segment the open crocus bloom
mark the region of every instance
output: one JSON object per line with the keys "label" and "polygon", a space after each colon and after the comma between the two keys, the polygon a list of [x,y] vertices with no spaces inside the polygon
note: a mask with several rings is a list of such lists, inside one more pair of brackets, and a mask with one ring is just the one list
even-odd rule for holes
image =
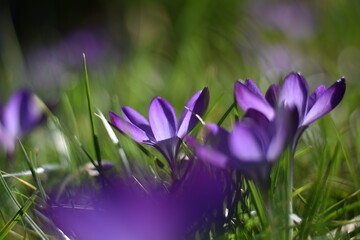
{"label": "open crocus bloom", "polygon": [[219,167],[225,168],[227,167],[239,169],[250,177],[258,181],[262,185],[268,182],[269,173],[272,165],[281,155],[289,142],[295,134],[298,126],[298,113],[296,108],[289,108],[284,106],[277,111],[276,118],[270,121],[263,113],[253,109],[249,109],[244,117],[243,121],[237,123],[231,133],[214,124],[205,124],[206,131],[205,144],[196,144],[192,138],[188,144],[194,148],[198,158],[211,163]]}
{"label": "open crocus bloom", "polygon": [[174,110],[170,103],[161,97],[155,97],[150,104],[148,113],[149,121],[136,111],[129,107],[122,107],[122,118],[112,112],[109,113],[112,124],[120,131],[127,134],[135,141],[143,144],[152,145],[162,153],[169,163],[172,169],[176,168],[176,159],[182,139],[195,127],[199,120],[196,115],[202,116],[202,115],[207,109],[209,101],[209,92],[207,86],[203,90],[198,91],[188,102],[178,122]]}
{"label": "open crocus bloom", "polygon": [[282,86],[275,84],[270,86],[265,96],[261,92],[254,82],[248,78],[244,83],[237,81],[235,84],[235,96],[238,104],[245,112],[249,109],[254,109],[261,112],[270,120],[274,119],[276,108],[284,104],[297,107],[299,115],[299,121],[298,130],[293,142],[296,143],[304,129],[329,112],[339,104],[343,97],[346,89],[345,78],[340,79],[327,89],[323,84],[317,87],[313,93],[309,96],[308,85],[304,77],[297,73],[290,73],[285,79]]}
{"label": "open crocus bloom", "polygon": [[39,124],[44,117],[44,115],[37,104],[34,95],[28,90],[21,90],[14,93],[11,97],[8,102],[4,107],[0,106],[0,141],[2,144],[4,149],[8,155],[12,155],[15,150],[17,138],[21,138],[25,136],[29,131]]}

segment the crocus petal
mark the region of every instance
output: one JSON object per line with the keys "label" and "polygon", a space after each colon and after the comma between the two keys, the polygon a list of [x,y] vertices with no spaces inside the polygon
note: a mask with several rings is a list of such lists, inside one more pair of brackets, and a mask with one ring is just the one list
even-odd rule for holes
{"label": "crocus petal", "polygon": [[229,160],[228,155],[221,152],[216,149],[211,148],[204,145],[201,145],[196,148],[196,154],[199,159],[203,161],[205,161],[213,165],[221,168],[225,168],[229,166]]}
{"label": "crocus petal", "polygon": [[238,158],[240,161],[249,162],[254,162],[261,161],[265,159],[265,154],[260,142],[256,134],[257,129],[253,128],[246,124],[242,122],[236,124],[235,128],[230,135],[229,144],[230,150],[234,156]]}
{"label": "crocus petal", "polygon": [[260,98],[264,100],[265,100],[265,99],[261,91],[254,82],[250,79],[246,79],[245,83],[244,84],[249,90]]}
{"label": "crocus petal", "polygon": [[20,111],[21,111],[20,116],[20,122],[22,133],[24,134],[33,128],[41,122],[45,117],[45,116],[38,105],[36,101],[35,97],[32,93],[28,91],[28,93],[24,94],[27,96],[23,98],[23,100]]}
{"label": "crocus petal", "polygon": [[290,73],[285,79],[280,92],[279,101],[279,106],[283,105],[284,104],[290,106],[296,106],[298,109],[300,119],[303,119],[306,109],[307,105],[308,91],[308,86],[306,81],[304,77],[297,73]]}
{"label": "crocus petal", "polygon": [[125,106],[121,108],[122,110],[122,114],[125,120],[131,123],[145,132],[148,137],[152,140],[155,141],[155,139],[148,121],[140,114],[135,110],[129,107]]}
{"label": "crocus petal", "polygon": [[272,84],[268,89],[265,96],[266,100],[270,103],[271,106],[275,108],[278,100],[278,96],[280,91],[280,86],[277,84]]}
{"label": "crocus petal", "polygon": [[181,139],[176,136],[174,136],[174,137],[160,141],[157,142],[154,146],[158,151],[162,153],[169,163],[172,169],[173,170],[174,170],[178,167],[174,164],[176,164],[176,158],[180,147],[181,141]]}
{"label": "crocus petal", "polygon": [[[235,97],[238,104],[244,111],[246,111],[250,108],[255,109],[261,112],[269,119],[273,119],[275,113],[273,108],[266,100],[261,94],[260,96],[258,91],[254,90],[254,84],[247,80],[247,84],[242,83],[238,80],[235,84]],[[247,86],[251,86],[250,88]]]}
{"label": "crocus petal", "polygon": [[289,143],[291,143],[297,131],[299,123],[299,116],[297,108],[295,106],[291,107],[286,106],[282,105],[278,111],[275,124],[275,132],[273,137],[270,142],[267,150],[266,157],[269,162],[275,162],[279,157]]}
{"label": "crocus petal", "polygon": [[205,161],[218,167],[225,168],[230,164],[229,159],[230,154],[228,141],[229,137],[229,133],[224,129],[215,124],[211,123],[207,123],[204,128],[204,136],[206,145],[201,145],[193,138],[187,135],[186,139],[187,143],[190,148],[194,149],[196,155],[200,160]]}
{"label": "crocus petal", "polygon": [[28,131],[40,122],[42,118],[42,114],[39,108],[36,103],[34,96],[30,91],[26,90],[22,90],[17,92],[13,95],[4,109],[3,122],[4,125],[10,134],[17,137],[21,137]]}
{"label": "crocus petal", "polygon": [[144,143],[149,145],[153,145],[153,144],[150,140],[147,135],[144,131],[133,124],[124,120],[114,113],[113,112],[109,112],[110,119],[112,124],[119,130],[124,133],[128,135],[135,141],[140,143]]}
{"label": "crocus petal", "polygon": [[346,87],[345,80],[345,78],[341,78],[325,91],[317,100],[307,114],[302,124],[304,126],[308,126],[329,112],[337,106],[342,99],[344,95]]}
{"label": "crocus petal", "polygon": [[254,109],[249,109],[245,114],[243,118],[246,122],[247,119],[249,119],[254,122],[259,126],[265,129],[267,129],[269,126],[270,122],[268,118],[262,113]]}
{"label": "crocus petal", "polygon": [[159,141],[174,137],[176,134],[177,127],[176,116],[173,107],[164,99],[160,97],[155,97],[152,101],[149,108],[149,119],[151,128],[154,135],[157,141]]}
{"label": "crocus petal", "polygon": [[224,129],[213,123],[207,123],[204,128],[204,132],[203,133],[205,141],[205,144],[213,148],[218,149],[218,151],[222,152],[225,154],[230,154],[229,145],[229,132]]}
{"label": "crocus petal", "polygon": [[199,119],[194,115],[196,114],[200,116],[204,115],[203,114],[206,110],[208,106],[209,102],[209,91],[207,87],[205,87],[202,91],[198,91],[195,95],[193,95],[186,105],[187,108],[184,109],[181,116],[177,133],[177,136],[182,139],[192,130],[199,121]]}
{"label": "crocus petal", "polygon": [[308,100],[308,104],[307,111],[308,113],[311,108],[312,108],[315,103],[319,98],[320,97],[323,95],[326,90],[326,87],[323,85],[319,85],[321,86],[318,86],[310,96]]}
{"label": "crocus petal", "polygon": [[16,137],[8,133],[4,127],[0,124],[0,142],[3,147],[3,148],[8,155],[10,155],[13,153],[14,153],[16,146]]}
{"label": "crocus petal", "polygon": [[23,100],[23,98],[24,94],[22,92],[18,92],[13,95],[12,96],[7,104],[4,109],[3,122],[4,126],[7,130],[7,132],[16,137],[19,133],[21,128],[20,125],[20,107]]}
{"label": "crocus petal", "polygon": [[253,109],[249,109],[246,113],[243,118],[243,122],[245,122],[255,129],[256,133],[258,136],[259,142],[261,143],[262,149],[267,149],[270,139],[273,133],[271,130],[273,129],[273,122],[270,122],[265,115],[258,111]]}

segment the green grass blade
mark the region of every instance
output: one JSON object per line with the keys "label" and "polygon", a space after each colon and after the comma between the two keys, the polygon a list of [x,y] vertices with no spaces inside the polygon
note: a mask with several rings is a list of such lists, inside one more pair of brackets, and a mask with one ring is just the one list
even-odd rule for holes
{"label": "green grass blade", "polygon": [[266,206],[263,199],[261,194],[255,184],[252,180],[248,180],[247,183],[249,187],[252,197],[254,201],[254,205],[258,215],[263,228],[264,231],[268,226],[269,224],[269,222],[266,207]]}
{"label": "green grass blade", "polygon": [[36,184],[38,189],[39,189],[41,197],[43,198],[44,202],[46,202],[47,198],[47,196],[41,182],[39,177],[35,169],[36,169],[36,165],[35,167],[34,164],[31,157],[30,159],[21,141],[19,139],[18,141],[20,146],[23,152],[27,163],[30,170],[32,174],[32,176]]}
{"label": "green grass blade", "polygon": [[5,176],[14,178],[14,179],[18,181],[25,186],[26,186],[32,189],[33,190],[37,190],[37,188],[31,184],[12,174],[7,173],[7,172],[0,170],[0,175],[1,173],[3,177]]}
{"label": "green grass blade", "polygon": [[123,164],[123,166],[129,176],[130,172],[131,173],[130,165],[127,157],[124,150],[121,146],[119,140],[116,136],[116,135],[111,126],[104,116],[100,110],[98,110],[99,114],[97,115],[101,120],[111,140],[117,149],[118,153]]}
{"label": "green grass blade", "polygon": [[226,111],[220,119],[217,124],[220,126],[222,125],[222,124],[228,116],[233,109],[234,108],[236,107],[236,103],[235,102],[231,104],[231,105]]}
{"label": "green grass blade", "polygon": [[305,185],[304,185],[301,187],[297,189],[294,189],[294,190],[291,195],[290,197],[292,198],[299,197],[301,201],[305,204],[307,204],[307,202],[305,198],[301,195],[302,192],[307,190],[311,188],[311,184],[310,183]]}
{"label": "green grass blade", "polygon": [[333,121],[331,121],[333,128],[336,134],[338,140],[340,144],[341,149],[344,157],[345,158],[348,169],[353,180],[357,189],[359,189],[360,187],[360,185],[358,175],[355,171],[357,169],[350,158],[347,148],[346,149],[344,141]]}
{"label": "green grass blade", "polygon": [[358,201],[344,206],[343,207],[336,210],[327,215],[324,219],[326,221],[330,221],[328,220],[334,219],[338,217],[351,210],[358,209],[360,208],[360,201]]}
{"label": "green grass blade", "polygon": [[[335,209],[342,204],[348,200],[359,195],[360,194],[360,190],[357,190],[357,191],[342,199],[329,207],[318,216],[323,217],[328,214],[331,214],[333,210],[337,211]],[[330,219],[329,217],[326,218]]]}
{"label": "green grass blade", "polygon": [[294,158],[296,159],[297,158],[301,155],[311,150],[312,148],[312,146],[308,146],[304,148],[296,151]]}
{"label": "green grass blade", "polygon": [[38,191],[35,191],[27,200],[25,203],[18,211],[13,217],[0,231],[0,240],[4,239],[10,231],[21,219],[28,210],[29,208],[34,202],[37,196]]}
{"label": "green grass blade", "polygon": [[101,172],[101,170],[94,160],[90,154],[85,148],[81,142],[75,137],[75,139],[78,144],[80,148],[85,154],[88,158],[89,160],[100,174]]}
{"label": "green grass blade", "polygon": [[35,98],[37,103],[40,107],[42,111],[46,114],[46,117],[52,121],[58,129],[62,129],[62,127],[58,119],[51,111],[47,106],[39,97],[35,96],[37,98]]}
{"label": "green grass blade", "polygon": [[[40,238],[44,240],[48,240],[48,238],[44,232],[42,230],[30,217],[27,213],[24,214],[25,218],[25,219],[32,228],[39,234]],[[22,207],[15,197],[12,193],[2,174],[0,174],[0,181],[3,185],[7,194],[15,206],[19,209]]]}
{"label": "green grass blade", "polygon": [[79,136],[79,130],[78,125],[76,121],[76,117],[74,112],[73,105],[72,105],[70,100],[68,94],[64,93],[62,96],[62,97],[64,104],[64,111],[69,122],[72,127],[71,128],[74,132],[73,131],[72,135]]}
{"label": "green grass blade", "polygon": [[83,54],[84,66],[84,73],[86,89],[87,98],[88,108],[90,118],[91,128],[93,138],[93,142],[95,150],[97,160],[99,168],[101,169],[101,154],[100,147],[97,134],[96,133],[94,118],[93,104],[92,101],[90,90],[88,74],[85,54]]}
{"label": "green grass blade", "polygon": [[304,213],[303,220],[300,227],[299,235],[299,239],[308,239],[316,228],[317,224],[317,218],[322,209],[326,204],[329,190],[328,181],[334,161],[333,162],[331,156],[328,156],[327,151],[323,151],[320,164],[316,178],[311,190],[310,196],[307,207]]}
{"label": "green grass blade", "polygon": [[[38,187],[38,188],[43,200],[45,201],[49,198],[48,197],[43,186],[41,182],[41,180],[38,173],[37,172],[36,170],[35,172],[35,180]],[[32,156],[30,159],[34,168],[34,169],[38,169],[37,159],[36,154],[32,154],[34,155],[33,159]]]}

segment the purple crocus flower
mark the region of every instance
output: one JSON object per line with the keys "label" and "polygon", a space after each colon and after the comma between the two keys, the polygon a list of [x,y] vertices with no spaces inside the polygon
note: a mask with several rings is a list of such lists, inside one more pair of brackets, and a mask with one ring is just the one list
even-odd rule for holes
{"label": "purple crocus flower", "polygon": [[299,123],[297,133],[293,141],[293,150],[302,132],[310,125],[332,110],[339,104],[343,97],[346,89],[345,78],[341,78],[328,88],[323,85],[318,86],[309,97],[309,92],[308,85],[304,77],[297,73],[290,73],[285,79],[282,86],[275,84],[271,85],[264,96],[256,85],[252,80],[248,79],[243,83],[238,80],[235,84],[235,96],[238,104],[245,112],[249,109],[254,109],[264,114],[270,121],[275,118],[276,108],[284,104],[297,107],[299,115]]}
{"label": "purple crocus flower", "polygon": [[34,96],[31,91],[27,90],[20,90],[13,94],[8,102],[5,106],[0,106],[0,141],[9,157],[12,156],[15,150],[16,144],[17,139],[23,137],[32,129],[39,124],[44,117],[44,115],[37,104]]}
{"label": "purple crocus flower", "polygon": [[233,130],[229,132],[215,124],[205,124],[206,131],[205,144],[196,144],[193,139],[189,138],[189,145],[193,147],[197,155],[200,159],[208,162],[219,167],[226,168],[228,167],[238,169],[253,179],[259,182],[261,186],[267,185],[271,167],[276,160],[280,157],[289,142],[294,135],[298,124],[298,113],[296,108],[290,108],[284,106],[277,110],[276,117],[270,120],[261,112],[253,109],[249,109],[244,117],[243,121],[236,123]]}
{"label": "purple crocus flower", "polygon": [[169,163],[172,170],[176,170],[176,158],[180,147],[181,141],[195,126],[199,120],[196,115],[196,114],[200,116],[206,111],[209,101],[209,92],[207,86],[203,90],[198,91],[188,102],[178,122],[174,110],[170,103],[161,97],[155,97],[150,104],[148,113],[149,119],[149,123],[145,118],[132,108],[126,106],[122,107],[122,118],[112,112],[109,113],[112,124],[120,131],[127,134],[136,142],[153,146],[162,153]]}

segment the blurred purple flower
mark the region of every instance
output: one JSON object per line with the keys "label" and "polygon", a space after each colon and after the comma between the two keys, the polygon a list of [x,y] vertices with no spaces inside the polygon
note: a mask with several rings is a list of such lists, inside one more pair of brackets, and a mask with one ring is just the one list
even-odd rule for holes
{"label": "blurred purple flower", "polygon": [[102,62],[111,49],[111,41],[106,36],[108,35],[103,31],[99,31],[95,29],[80,29],[66,36],[55,44],[32,51],[26,56],[28,73],[30,78],[38,87],[47,89],[57,87],[66,80],[69,79],[72,71],[81,69],[83,62],[82,54],[86,53],[87,63],[89,66],[93,67]]}
{"label": "blurred purple flower", "polygon": [[198,158],[223,168],[229,167],[238,169],[250,177],[257,181],[263,186],[267,184],[271,167],[283,152],[289,142],[295,134],[298,124],[298,113],[296,108],[290,108],[283,106],[269,121],[268,117],[269,113],[265,112],[265,114],[255,109],[248,109],[244,117],[243,121],[236,123],[233,130],[229,132],[215,124],[205,124],[206,131],[205,144],[198,144],[190,138],[190,145],[194,148]]}
{"label": "blurred purple flower", "polygon": [[174,212],[166,198],[156,191],[147,194],[137,185],[132,181],[120,183],[121,184],[112,182],[112,185],[102,189],[101,191],[96,190],[96,187],[83,185],[75,189],[71,196],[67,195],[57,200],[53,199],[48,202],[48,206],[45,213],[63,233],[72,239],[86,240],[109,239],[117,239],[140,240],[146,239],[153,240],[173,240],[178,234],[176,220],[174,216],[178,215]]}
{"label": "blurred purple flower", "polygon": [[34,96],[31,91],[27,90],[21,90],[14,93],[11,97],[8,102],[5,106],[0,106],[0,141],[6,153],[10,156],[14,153],[16,145],[17,138],[21,138],[25,136],[28,132],[39,124],[44,117],[44,115],[37,104]]}
{"label": "blurred purple flower", "polygon": [[160,97],[155,97],[150,104],[149,109],[149,122],[141,115],[136,111],[129,107],[122,107],[122,118],[112,112],[109,113],[112,124],[121,132],[127,134],[135,141],[144,144],[154,146],[158,151],[162,153],[169,163],[172,170],[176,170],[176,160],[182,139],[195,127],[199,120],[195,115],[196,114],[200,116],[206,111],[209,101],[209,92],[207,87],[198,92],[188,101],[178,123],[175,112],[172,106],[164,99]]}
{"label": "blurred purple flower", "polygon": [[147,182],[145,191],[133,178],[121,179],[107,179],[112,183],[107,186],[94,186],[88,183],[82,183],[79,187],[67,186],[66,194],[62,194],[57,197],[51,197],[44,212],[62,232],[72,239],[87,240],[95,239],[158,240],[175,240],[186,239],[200,228],[205,227],[207,221],[210,227],[217,219],[212,218],[215,210],[221,209],[218,215],[223,216],[223,205],[226,194],[222,169],[210,169],[201,162],[197,162],[189,174],[173,188],[166,190],[160,186]]}
{"label": "blurred purple flower", "polygon": [[313,57],[303,51],[299,51],[286,44],[277,43],[279,44],[258,44],[262,46],[256,48],[257,53],[257,57],[261,68],[265,75],[272,79],[278,79],[288,74],[290,69],[302,69],[307,72],[315,72],[322,73],[323,69],[319,63],[315,61]]}
{"label": "blurred purple flower", "polygon": [[270,121],[274,119],[276,115],[276,109],[280,106],[286,105],[290,107],[296,107],[299,114],[299,121],[297,133],[293,141],[293,148],[304,129],[336,107],[340,102],[344,95],[346,87],[345,82],[345,78],[340,79],[327,89],[324,85],[319,85],[309,97],[308,85],[304,77],[297,73],[290,73],[285,79],[282,86],[275,84],[271,85],[268,90],[265,97],[253,81],[248,79],[243,83],[239,81],[236,82],[235,87],[235,95],[237,103],[244,111],[248,111],[250,109],[254,109],[264,114]]}
{"label": "blurred purple flower", "polygon": [[253,14],[256,20],[260,21],[262,27],[270,29],[277,29],[281,31],[288,36],[295,39],[304,39],[309,37],[315,33],[316,27],[316,20],[313,13],[310,8],[306,3],[298,1],[289,2],[285,1],[275,2],[266,2],[256,1],[251,3],[251,8],[250,10]]}
{"label": "blurred purple flower", "polygon": [[290,50],[284,46],[279,44],[277,45],[269,46],[263,45],[263,47],[259,48],[259,60],[261,67],[262,71],[264,71],[267,76],[276,78],[277,76],[288,73],[289,69],[293,69],[294,63],[298,62],[299,56],[298,55],[294,56]]}
{"label": "blurred purple flower", "polygon": [[93,31],[82,29],[73,33],[63,40],[59,45],[59,50],[63,50],[64,52],[63,58],[69,65],[82,67],[82,54],[85,52],[87,61],[90,64],[100,61],[106,53],[110,48],[109,40],[106,38],[104,32]]}

